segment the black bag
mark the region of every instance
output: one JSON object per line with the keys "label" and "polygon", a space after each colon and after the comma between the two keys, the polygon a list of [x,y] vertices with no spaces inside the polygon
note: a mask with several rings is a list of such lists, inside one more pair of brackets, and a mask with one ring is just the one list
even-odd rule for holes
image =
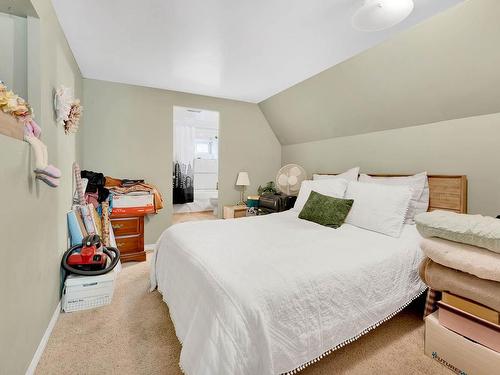
{"label": "black bag", "polygon": [[275,212],[280,212],[285,211],[293,207],[297,197],[293,196],[289,196],[282,194],[270,194],[268,195],[264,195],[260,196],[259,201],[259,207],[263,209],[269,210]]}

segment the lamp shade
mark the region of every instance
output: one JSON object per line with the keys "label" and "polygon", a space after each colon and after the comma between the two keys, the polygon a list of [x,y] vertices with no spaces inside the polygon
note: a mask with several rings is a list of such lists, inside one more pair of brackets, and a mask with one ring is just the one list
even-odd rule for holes
{"label": "lamp shade", "polygon": [[247,172],[239,172],[238,175],[236,183],[237,186],[249,186],[250,184],[249,176]]}

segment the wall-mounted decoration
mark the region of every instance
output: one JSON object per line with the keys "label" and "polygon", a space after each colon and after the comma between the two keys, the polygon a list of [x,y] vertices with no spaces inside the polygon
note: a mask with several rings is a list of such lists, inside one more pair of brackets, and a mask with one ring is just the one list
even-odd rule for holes
{"label": "wall-mounted decoration", "polygon": [[58,125],[64,126],[64,122],[67,121],[70,113],[71,107],[73,100],[73,95],[71,89],[62,85],[57,88],[54,99],[54,107],[56,114],[56,120]]}
{"label": "wall-mounted decoration", "polygon": [[8,90],[7,86],[0,80],[0,110],[5,113],[10,115],[21,121],[27,118],[32,116],[32,110],[29,104],[22,98],[12,92]]}
{"label": "wall-mounted decoration", "polygon": [[62,176],[60,170],[52,165],[48,164],[48,155],[47,148],[40,138],[42,130],[34,120],[33,112],[28,102],[11,91],[10,92],[4,83],[0,82],[0,133],[8,136],[28,142],[32,147],[35,157],[35,170],[36,178],[44,182],[51,187],[55,187],[59,186],[59,178]]}
{"label": "wall-mounted decoration", "polygon": [[56,114],[56,120],[58,124],[64,127],[66,134],[75,133],[77,132],[83,108],[80,103],[80,100],[74,98],[71,89],[61,85],[56,91],[54,99],[54,106]]}
{"label": "wall-mounted decoration", "polygon": [[75,99],[72,104],[68,118],[68,119],[64,124],[65,133],[67,134],[71,133],[75,133],[78,131],[78,127],[80,120],[83,108],[80,103],[80,99]]}

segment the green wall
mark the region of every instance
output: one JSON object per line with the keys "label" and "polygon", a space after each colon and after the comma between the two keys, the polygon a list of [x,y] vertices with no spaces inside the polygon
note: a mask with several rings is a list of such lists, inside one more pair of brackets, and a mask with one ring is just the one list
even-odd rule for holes
{"label": "green wall", "polygon": [[4,13],[0,13],[0,80],[7,84],[9,88],[25,99],[28,95],[27,80],[27,19],[24,17],[20,17]]}
{"label": "green wall", "polygon": [[500,47],[500,0],[469,0],[461,3],[409,29],[394,36],[389,40],[292,87],[260,103],[260,107],[282,144],[286,145],[431,123],[447,120],[500,112]]}
{"label": "green wall", "polygon": [[[0,135],[0,151],[2,184],[0,184],[0,193],[3,198],[0,219],[0,237],[2,241],[0,248],[0,295],[2,299],[0,311],[0,375],[24,374],[29,365],[59,301],[59,267],[61,254],[67,247],[67,230],[65,214],[71,205],[72,190],[71,166],[76,157],[76,135],[64,135],[64,130],[55,124],[53,108],[53,94],[56,87],[61,84],[74,88],[77,97],[82,95],[82,81],[80,72],[58,23],[50,0],[33,0],[39,18],[25,19],[27,30],[27,66],[27,85],[28,99],[34,107],[36,118],[43,130],[42,139],[48,148],[50,162],[60,168],[63,175],[59,189],[53,189],[35,180],[32,171],[35,167],[29,144]],[[6,16],[1,15],[0,23],[4,25]],[[2,55],[7,55],[9,51],[2,51]],[[7,35],[0,35],[1,40]]]}
{"label": "green wall", "polygon": [[239,199],[239,193],[234,186],[238,172],[242,170],[248,171],[251,183],[247,193],[255,193],[259,184],[273,180],[281,164],[281,146],[257,105],[243,102],[115,83],[85,79],[84,84],[85,125],[80,131],[82,167],[120,178],[143,178],[159,187],[165,198],[166,208],[157,215],[150,216],[146,223],[146,243],[155,243],[162,232],[170,224],[172,209],[172,148],[173,106],[182,106],[216,111],[220,112],[219,139],[219,209],[225,204],[235,204]]}
{"label": "green wall", "polygon": [[469,212],[491,215],[500,214],[500,179],[496,173],[500,135],[500,21],[500,0],[468,0],[395,36],[389,40],[290,88],[260,103],[260,107],[282,144],[282,163],[294,162],[303,165],[310,174],[317,172],[339,172],[357,165],[366,173],[414,173],[426,170],[430,173],[447,174],[467,174],[469,178]]}
{"label": "green wall", "polygon": [[293,145],[284,146],[282,151],[283,163],[299,163],[305,167],[309,175],[313,173],[338,173],[355,166],[361,166],[361,173],[380,173],[409,174],[425,171],[431,174],[464,174],[468,176],[469,185],[469,212],[495,216],[500,214],[500,176],[498,172],[500,129],[500,113],[446,121],[424,125],[351,136],[335,138]]}

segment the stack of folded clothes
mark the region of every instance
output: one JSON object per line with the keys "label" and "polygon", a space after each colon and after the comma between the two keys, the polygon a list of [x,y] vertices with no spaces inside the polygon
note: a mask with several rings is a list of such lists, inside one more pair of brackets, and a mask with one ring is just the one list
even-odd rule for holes
{"label": "stack of folded clothes", "polygon": [[[420,276],[433,292],[428,295],[436,296],[438,312],[432,315],[438,319],[440,325],[491,350],[500,358],[500,220],[479,215],[467,215],[444,211],[434,211],[418,215],[415,219],[418,230],[423,237],[421,248],[426,256],[420,267]],[[432,307],[434,301],[428,299],[426,308]],[[439,301],[439,294],[434,292],[440,292],[441,296]]]}

